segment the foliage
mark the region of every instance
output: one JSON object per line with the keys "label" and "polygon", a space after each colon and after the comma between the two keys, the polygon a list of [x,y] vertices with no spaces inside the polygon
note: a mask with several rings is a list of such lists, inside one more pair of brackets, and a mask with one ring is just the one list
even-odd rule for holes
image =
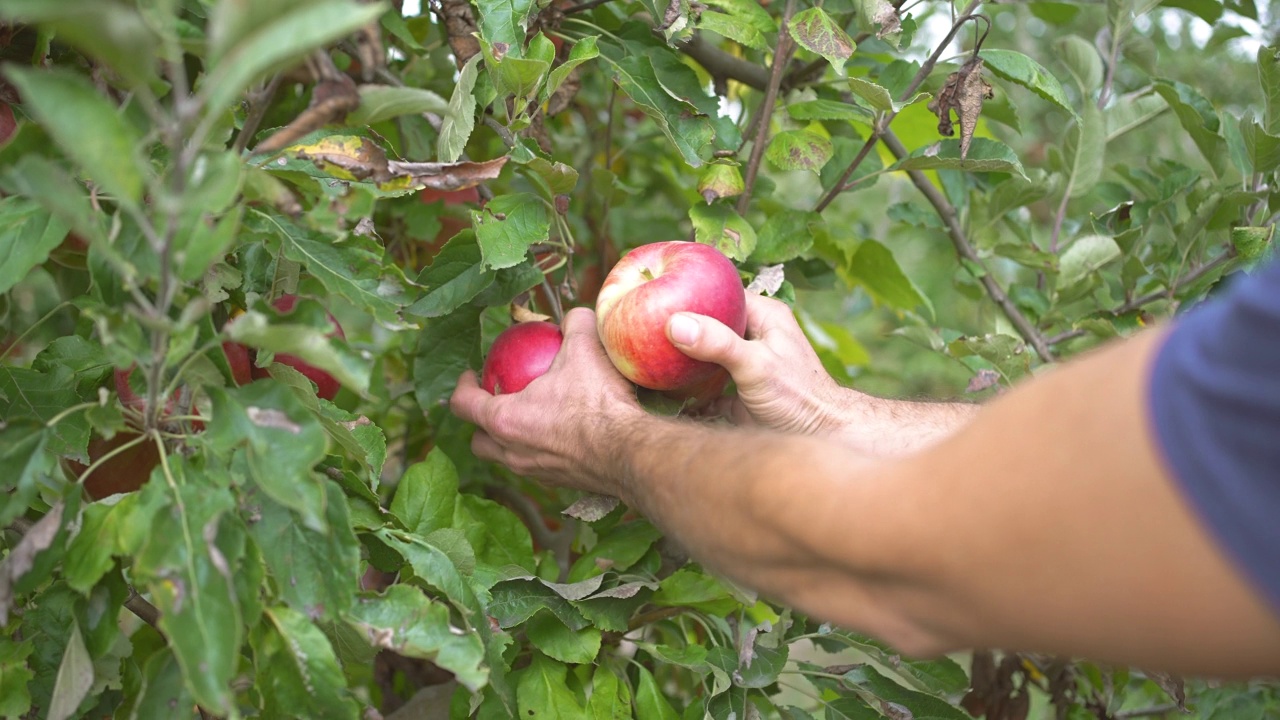
{"label": "foliage", "polygon": [[[1104,717],[1188,705],[1204,717],[1264,717],[1280,705],[1272,686],[1211,686],[1134,670],[1013,654],[911,661],[864,637],[816,623],[704,572],[626,508],[561,515],[574,499],[475,460],[466,428],[442,406],[456,380],[516,314],[590,303],[619,252],[652,239],[686,238],[717,245],[738,262],[745,282],[793,302],[830,372],[885,392],[989,395],[1029,372],[1186,306],[1269,252],[1280,200],[1280,49],[1264,46],[1274,14],[1249,0],[968,3],[628,0],[437,0],[424,10],[353,0],[0,0],[0,311],[0,466],[6,470],[0,504],[0,717],[374,717],[450,704],[451,717],[1021,717],[1054,704],[1060,717]],[[147,443],[158,449],[140,490],[91,502],[78,475],[116,472]],[[282,358],[291,355],[331,374],[344,388],[332,403]],[[226,342],[254,349],[259,381],[239,386]],[[112,378],[135,367],[131,402]],[[287,314],[271,303],[286,293],[304,298]],[[89,453],[118,435],[112,454]],[[333,338],[327,308],[346,331]]]}

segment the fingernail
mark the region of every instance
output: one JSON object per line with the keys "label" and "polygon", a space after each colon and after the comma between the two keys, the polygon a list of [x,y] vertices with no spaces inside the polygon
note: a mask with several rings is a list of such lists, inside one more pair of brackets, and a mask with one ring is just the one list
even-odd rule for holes
{"label": "fingernail", "polygon": [[675,314],[670,318],[668,329],[670,338],[674,343],[686,346],[696,344],[700,331],[699,322],[685,314]]}

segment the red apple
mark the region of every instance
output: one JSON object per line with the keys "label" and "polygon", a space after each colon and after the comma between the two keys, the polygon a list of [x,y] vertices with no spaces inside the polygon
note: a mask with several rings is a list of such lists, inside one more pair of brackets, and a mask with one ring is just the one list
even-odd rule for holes
{"label": "red apple", "polygon": [[596,300],[598,332],[609,357],[621,374],[640,386],[661,391],[684,391],[697,396],[705,395],[709,382],[723,370],[715,364],[693,360],[672,345],[666,335],[667,321],[676,312],[688,312],[708,316],[722,322],[741,336],[746,326],[745,293],[737,269],[727,257],[711,246],[691,242],[671,241],[648,244],[634,249],[621,258],[606,278]]}
{"label": "red apple", "polygon": [[0,101],[0,147],[7,145],[17,131],[17,122],[11,106],[7,103]]}
{"label": "red apple", "polygon": [[445,205],[476,204],[480,199],[478,190],[475,186],[467,188],[451,191],[438,190],[431,188],[423,188],[419,193],[420,203],[431,203],[439,201],[443,201]]}
{"label": "red apple", "polygon": [[229,364],[233,379],[237,386],[243,386],[253,381],[253,364],[249,349],[243,344],[232,342],[222,342],[222,348]]}
{"label": "red apple", "polygon": [[558,326],[549,322],[535,321],[515,324],[497,336],[483,365],[481,380],[481,387],[492,394],[512,393],[521,391],[531,382],[547,372],[561,347],[563,336]]}
{"label": "red apple", "polygon": [[[115,369],[114,378],[117,395],[121,403],[125,408],[144,415],[147,407],[147,401],[144,393],[139,393],[130,383],[130,378],[135,371],[137,365],[132,365],[126,369]],[[176,390],[165,404],[164,415],[168,416],[173,414],[178,395]]]}
{"label": "red apple", "polygon": [[[92,499],[97,500],[116,494],[135,491],[150,478],[152,472],[160,463],[159,451],[154,441],[147,439],[122,451],[108,459],[86,476],[89,467],[81,463],[63,458],[62,467],[72,479],[82,482],[85,490]],[[141,437],[137,432],[119,432],[108,440],[94,434],[88,445],[88,454],[91,465],[120,447]]]}
{"label": "red apple", "polygon": [[[275,362],[292,367],[316,384],[318,397],[331,401],[338,393],[340,385],[332,375],[307,363],[300,358],[286,353],[277,353],[274,358]],[[294,295],[283,295],[272,304],[278,311],[287,314],[292,312],[299,298]],[[328,314],[333,330],[327,335],[331,337],[345,338],[345,334],[335,318]],[[252,370],[252,378],[259,379],[269,377],[268,369],[254,366]]]}

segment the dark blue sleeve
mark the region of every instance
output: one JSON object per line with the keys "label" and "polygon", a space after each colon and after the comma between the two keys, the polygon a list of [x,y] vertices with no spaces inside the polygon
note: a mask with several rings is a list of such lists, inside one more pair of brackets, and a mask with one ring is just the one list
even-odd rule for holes
{"label": "dark blue sleeve", "polygon": [[1247,277],[1239,277],[1224,294],[1187,313],[1178,320],[1156,357],[1149,386],[1149,405],[1159,446],[1177,482],[1212,535],[1276,611],[1280,613],[1280,262],[1272,262]]}

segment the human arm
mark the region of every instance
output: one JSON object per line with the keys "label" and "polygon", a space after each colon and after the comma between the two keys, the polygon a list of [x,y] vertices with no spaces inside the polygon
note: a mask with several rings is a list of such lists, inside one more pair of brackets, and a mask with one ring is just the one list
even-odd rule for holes
{"label": "human arm", "polygon": [[1145,415],[1144,383],[1160,334],[1144,333],[1030,381],[981,409],[958,433],[920,452],[901,459],[875,459],[844,445],[809,437],[715,427],[645,415],[600,349],[589,310],[574,310],[565,320],[566,343],[550,372],[516,395],[488,396],[465,374],[453,399],[454,412],[479,425],[473,445],[476,453],[552,482],[621,496],[710,567],[814,616],[868,632],[911,654],[931,654],[962,647],[997,647],[1079,655],[1179,672],[1233,675],[1280,673],[1280,624],[1190,515],[1157,456]]}
{"label": "human arm", "polygon": [[917,402],[879,398],[839,386],[825,370],[789,307],[782,302],[748,293],[746,338],[741,337],[713,318],[686,313],[676,314],[668,324],[668,336],[676,347],[689,356],[724,366],[735,380],[736,394],[719,399],[708,413],[722,416],[739,426],[761,428],[832,438],[868,454],[884,457],[908,454],[941,441],[965,425],[977,412],[976,404]]}

